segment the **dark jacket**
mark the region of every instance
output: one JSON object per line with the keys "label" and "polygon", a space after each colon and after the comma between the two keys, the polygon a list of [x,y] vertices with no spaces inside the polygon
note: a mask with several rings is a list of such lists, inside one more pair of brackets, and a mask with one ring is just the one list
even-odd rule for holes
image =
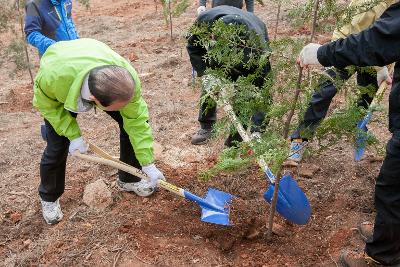
{"label": "dark jacket", "polygon": [[[249,31],[254,31],[260,38],[263,43],[268,42],[268,35],[265,23],[252,13],[244,11],[234,7],[228,6],[220,6],[211,9],[200,14],[195,23],[206,23],[210,24],[222,18],[226,22],[237,22],[238,24],[245,25]],[[191,35],[188,40],[187,50],[190,58],[191,64],[198,74],[198,76],[202,76],[207,67],[214,67],[202,58],[207,54],[207,50],[196,43],[198,37],[194,35]],[[251,74],[252,70],[247,70],[240,66],[235,67],[237,73],[234,76]],[[268,64],[266,71],[267,72],[271,69]],[[246,48],[244,51],[244,58],[246,58]]]}
{"label": "dark jacket", "polygon": [[342,39],[326,44],[319,48],[317,54],[319,62],[324,66],[334,66],[338,68],[343,68],[351,65],[362,66],[384,66],[396,61],[393,83],[393,87],[390,95],[389,114],[389,130],[393,133],[400,137],[400,65],[396,63],[400,62],[400,3],[395,3],[385,11],[379,19],[369,28],[357,34],[350,35],[346,39]]}
{"label": "dark jacket", "polygon": [[26,5],[25,27],[24,29],[27,41],[30,44],[38,49],[41,56],[44,53],[48,47],[58,41],[71,40],[79,38],[73,21],[71,16],[72,10],[72,0],[27,0]]}
{"label": "dark jacket", "polygon": [[[243,6],[243,0],[212,0],[212,7],[216,7],[218,6],[225,5],[237,7],[237,8],[242,9]],[[246,4],[246,10],[249,12],[254,12],[254,0],[246,0],[244,1]],[[206,6],[206,0],[200,0],[199,2],[199,6]]]}

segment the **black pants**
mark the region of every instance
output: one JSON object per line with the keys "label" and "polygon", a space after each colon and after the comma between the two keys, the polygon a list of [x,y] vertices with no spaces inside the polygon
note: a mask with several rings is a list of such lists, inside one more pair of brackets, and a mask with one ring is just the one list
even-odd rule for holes
{"label": "black pants", "polygon": [[388,142],[386,156],[377,179],[375,187],[375,206],[377,214],[376,215],[374,229],[373,238],[366,243],[366,253],[373,258],[383,264],[388,265],[400,264],[400,140],[400,136],[398,137],[393,136],[391,140]]}
{"label": "black pants", "polygon": [[[291,135],[291,139],[300,138],[308,139],[312,137],[318,125],[325,117],[328,111],[331,102],[333,98],[337,93],[337,89],[333,81],[327,80],[320,84],[318,89],[314,92],[310,101],[309,106],[305,113],[303,120],[299,125],[295,132]],[[372,86],[376,93],[378,86],[376,79],[376,74],[372,74],[368,72],[357,72],[357,84],[362,87]],[[347,70],[330,68],[325,70],[325,73],[334,79],[338,78],[344,81],[349,79],[351,76]],[[361,95],[357,105],[367,108],[372,101],[373,97],[367,93]]]}
{"label": "black pants", "polygon": [[393,134],[386,147],[386,156],[377,179],[375,187],[375,201],[376,215],[374,229],[373,238],[367,242],[365,250],[368,255],[385,265],[391,265],[400,264],[400,69],[396,65],[393,85],[389,99],[389,129]]}
{"label": "black pants", "polygon": [[[206,98],[200,105],[198,120],[200,124],[202,129],[211,129],[215,123],[217,119],[217,110],[216,103],[210,98]],[[268,123],[265,118],[266,116],[265,112],[261,111],[257,111],[251,116],[252,123],[252,127],[251,131],[262,132],[264,128]],[[253,82],[254,86],[261,89],[266,81],[267,74],[271,71],[271,66],[269,62],[265,66],[263,70],[263,75],[259,76]],[[244,68],[240,68],[235,71],[234,70],[230,73],[230,77],[233,81],[237,80],[241,76],[245,76],[247,72],[247,74],[254,73],[255,71],[254,69],[246,70]],[[240,142],[243,140],[237,132],[229,135],[225,143],[230,148],[236,141]],[[202,96],[207,92],[203,91]],[[246,128],[246,125],[243,126]]]}
{"label": "black pants", "polygon": [[236,7],[240,9],[242,9],[243,5],[243,0],[213,0],[212,3],[212,7],[214,7],[224,5],[232,6]]}
{"label": "black pants", "polygon": [[[39,188],[39,194],[42,199],[46,201],[54,202],[63,194],[65,186],[65,179],[66,163],[68,154],[68,150],[70,142],[66,137],[58,135],[48,121],[45,119],[45,131],[42,131],[44,138],[47,142],[47,145],[41,158],[40,169],[41,182]],[[110,112],[106,111],[116,122],[117,120],[120,130],[120,160],[128,164],[137,168],[141,168],[141,167],[136,157],[129,139],[129,136],[123,128],[123,122],[122,117],[118,111],[114,111]],[[119,171],[119,179],[124,182],[137,182],[141,179],[123,171]],[[78,114],[71,113],[74,117]]]}

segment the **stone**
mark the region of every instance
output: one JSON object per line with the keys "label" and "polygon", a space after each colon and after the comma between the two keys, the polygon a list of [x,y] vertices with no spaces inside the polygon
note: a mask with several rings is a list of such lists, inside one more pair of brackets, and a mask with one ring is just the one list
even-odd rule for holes
{"label": "stone", "polygon": [[312,178],[315,174],[316,173],[320,170],[320,167],[316,165],[312,164],[304,164],[306,163],[302,164],[299,171],[299,175],[306,178]]}
{"label": "stone", "polygon": [[85,188],[83,196],[83,202],[88,206],[95,211],[99,212],[103,211],[113,203],[113,201],[111,193],[104,181],[100,179],[96,181],[87,185]]}
{"label": "stone", "polygon": [[10,215],[10,220],[13,221],[11,222],[15,224],[21,221],[22,219],[22,214],[18,212],[15,212]]}

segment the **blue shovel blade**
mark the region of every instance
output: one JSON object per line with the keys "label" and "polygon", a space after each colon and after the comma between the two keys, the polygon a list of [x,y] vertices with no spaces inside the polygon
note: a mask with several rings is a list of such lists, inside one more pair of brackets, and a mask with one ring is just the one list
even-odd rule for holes
{"label": "blue shovel blade", "polygon": [[219,208],[218,210],[210,208],[208,205],[206,206],[199,203],[202,208],[202,213],[201,220],[206,222],[223,225],[230,225],[229,218],[229,206],[232,200],[232,195],[228,193],[224,192],[211,188],[207,192],[205,199],[206,202],[214,205]]}
{"label": "blue shovel blade", "polygon": [[369,113],[364,119],[359,122],[358,121],[357,127],[359,131],[357,132],[356,137],[355,147],[354,154],[354,160],[359,162],[364,154],[366,145],[367,138],[367,134],[366,134],[368,130],[366,126],[370,119],[371,115]]}
{"label": "blue shovel blade", "polygon": [[[280,181],[276,208],[277,212],[283,217],[287,220],[291,222],[296,224],[303,225],[307,224],[310,218],[311,214],[311,208],[308,199],[299,187],[296,181],[289,175],[285,175]],[[269,203],[271,203],[272,198],[275,186],[272,183],[268,188],[264,195],[265,200]]]}
{"label": "blue shovel blade", "polygon": [[232,199],[232,195],[228,193],[224,192],[211,188],[210,188],[207,193],[204,199],[197,196],[187,191],[184,192],[186,198],[195,202],[201,206],[202,212],[201,220],[206,222],[223,225],[230,225],[229,218],[229,207],[231,203]]}

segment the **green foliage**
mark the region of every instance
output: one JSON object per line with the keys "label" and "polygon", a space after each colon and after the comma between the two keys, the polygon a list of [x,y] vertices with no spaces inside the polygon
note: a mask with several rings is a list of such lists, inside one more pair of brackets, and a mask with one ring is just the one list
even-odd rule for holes
{"label": "green foliage", "polygon": [[[295,54],[296,56],[305,42],[290,38],[285,38],[268,44],[262,41],[256,33],[247,31],[244,26],[228,25],[221,21],[217,21],[211,25],[204,24],[200,25],[195,25],[190,29],[189,36],[195,39],[194,44],[208,49],[204,59],[213,67],[206,70],[207,77],[217,77],[218,82],[210,83],[207,78],[203,79],[203,93],[202,101],[212,104],[216,104],[209,98],[219,96],[222,88],[230,87],[234,88],[228,100],[232,105],[236,115],[241,123],[248,128],[254,126],[251,118],[254,113],[261,111],[267,113],[268,126],[263,128],[262,138],[250,144],[239,143],[237,147],[224,150],[221,154],[216,165],[202,174],[202,178],[209,178],[223,171],[235,171],[249,165],[258,157],[264,158],[275,172],[279,170],[282,163],[288,156],[288,141],[283,138],[282,133],[284,116],[290,108],[294,89],[296,85],[297,78],[294,74],[298,72],[295,62]],[[225,117],[218,121],[214,128],[214,135],[225,135],[236,132],[229,119]],[[278,60],[266,77],[264,70],[271,57]],[[232,71],[239,69],[250,70],[251,75],[235,77]],[[263,86],[261,88],[256,86],[261,78]],[[279,86],[280,81],[285,81],[285,86]],[[254,152],[249,154],[249,150]]]}
{"label": "green foliage", "polygon": [[161,0],[161,2],[163,9],[163,15],[166,25],[170,24],[170,19],[169,14],[171,13],[173,17],[178,17],[184,13],[189,6],[190,5],[189,0]]}
{"label": "green foliage", "polygon": [[[361,5],[353,5],[349,6],[347,3],[335,0],[318,0],[319,2],[317,17],[318,24],[317,30],[324,32],[331,33],[335,29],[340,29],[345,25],[350,23],[355,16],[371,9],[371,8],[384,1],[385,0],[371,0],[367,1]],[[298,5],[294,3],[288,13],[288,17],[290,20],[293,27],[298,28],[311,23],[313,18],[314,5],[316,0],[309,0],[303,5]]]}
{"label": "green foliage", "polygon": [[174,17],[178,17],[184,13],[189,6],[190,5],[189,0],[182,0],[180,1],[176,1],[172,14]]}
{"label": "green foliage", "polygon": [[14,22],[15,18],[15,11],[12,6],[9,2],[8,0],[0,0],[0,7],[1,5],[0,12],[0,33],[2,32],[11,30],[13,26],[12,23]]}
{"label": "green foliage", "polygon": [[8,46],[6,50],[6,53],[11,60],[11,61],[15,63],[15,68],[14,72],[19,70],[23,70],[29,67],[24,53],[25,45],[25,40],[20,38],[14,38]]}
{"label": "green foliage", "polygon": [[84,6],[87,10],[90,8],[90,0],[78,0],[78,2]]}
{"label": "green foliage", "polygon": [[256,0],[256,2],[257,2],[262,6],[264,6],[266,4],[262,1],[264,0]]}
{"label": "green foliage", "polygon": [[[205,171],[201,175],[204,179],[208,179],[222,172],[237,171],[255,162],[257,157],[262,157],[268,164],[276,175],[281,169],[282,163],[287,159],[289,151],[289,142],[283,138],[283,131],[287,116],[293,104],[293,98],[296,88],[300,85],[301,97],[294,108],[297,118],[290,123],[290,132],[296,129],[306,110],[310,99],[314,91],[320,84],[329,79],[336,87],[339,93],[344,96],[344,103],[333,110],[317,129],[314,136],[309,135],[309,139],[315,138],[319,145],[318,150],[329,149],[334,144],[347,140],[354,143],[357,132],[356,124],[366,113],[365,109],[358,107],[357,101],[362,94],[368,94],[373,95],[374,88],[361,88],[356,85],[353,78],[345,82],[338,78],[333,79],[322,74],[320,70],[314,71],[298,85],[298,71],[295,59],[307,40],[300,38],[282,38],[276,41],[271,41],[267,44],[262,42],[254,32],[248,32],[244,26],[228,25],[219,20],[211,25],[205,24],[192,26],[189,31],[189,38],[194,44],[205,48],[207,52],[203,59],[213,68],[207,68],[202,85],[203,95],[201,99],[210,105],[216,105],[210,98],[217,98],[220,107],[222,102],[221,88],[234,88],[230,93],[227,100],[231,103],[238,119],[247,128],[254,126],[251,117],[255,112],[264,111],[267,115],[261,139],[247,143],[238,143],[237,147],[225,149],[219,156],[218,161],[214,167]],[[228,117],[222,117],[214,127],[214,136],[226,136],[236,131]],[[232,70],[239,68],[251,70],[251,75],[232,78]],[[328,7],[332,9],[340,7],[337,3],[327,2],[322,9],[324,17],[330,15]],[[372,68],[361,68],[349,67],[349,73],[375,72]],[[379,149],[377,140],[371,133],[367,133],[367,143]],[[272,69],[266,77],[263,71],[269,60],[272,60]],[[265,81],[261,88],[255,86],[255,82],[260,78]],[[209,77],[214,77],[214,81],[209,82]],[[249,52],[247,57],[244,51]]]}
{"label": "green foliage", "polygon": [[25,1],[23,0],[10,1],[6,0],[0,0],[0,4],[2,7],[0,10],[0,33],[7,33],[12,39],[5,44],[6,48],[1,52],[3,52],[1,56],[0,65],[7,61],[15,63],[15,68],[10,71],[9,74],[10,76],[14,75],[17,71],[26,69],[30,67],[27,61],[25,50],[26,43],[25,42],[25,36],[23,32],[23,10],[25,5]]}

